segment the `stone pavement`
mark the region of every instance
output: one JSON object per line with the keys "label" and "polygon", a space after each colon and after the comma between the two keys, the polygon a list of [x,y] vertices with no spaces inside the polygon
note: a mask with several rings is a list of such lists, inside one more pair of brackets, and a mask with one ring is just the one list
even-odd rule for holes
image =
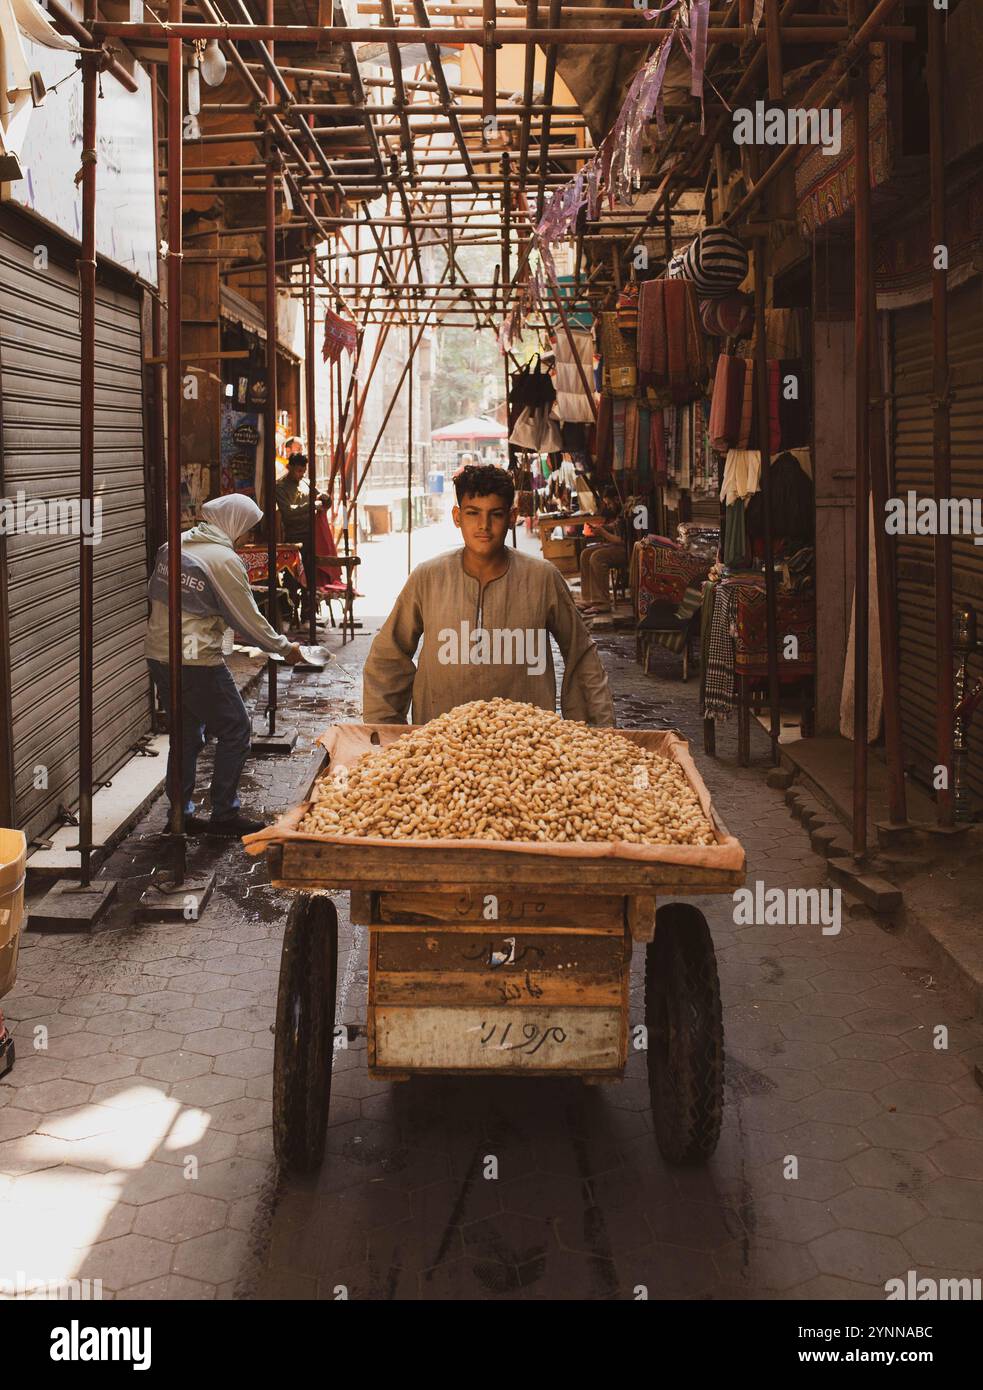
{"label": "stone pavement", "polygon": [[[531,1078],[418,1078],[396,1085],[368,1080],[362,1037],[336,1053],[326,1159],[314,1178],[278,1177],[270,1137],[272,1025],[285,900],[238,845],[201,840],[191,864],[217,873],[217,888],[199,923],[135,925],[132,907],[163,855],[164,805],[159,803],[115,854],[105,872],[121,880],[119,900],[94,937],[26,936],[16,991],[2,1002],[18,1043],[18,1066],[0,1086],[0,1278],[101,1278],[105,1296],[427,1299],[606,1298],[734,1298],[881,1298],[890,1277],[979,1277],[983,1271],[983,1099],[973,1071],[983,1060],[983,1032],[933,976],[917,946],[862,917],[844,921],[838,936],[814,927],[735,926],[730,898],[702,898],[720,961],[727,1051],[727,1104],[719,1149],[704,1169],[674,1170],[661,1161],[653,1138],[643,1053],[632,1056],[624,1083],[593,1087]],[[687,734],[720,815],[748,849],[748,883],[800,888],[824,886],[824,867],[778,793],[765,787],[767,739],[755,729],[751,769],[736,767],[736,730],[720,728],[716,761],[703,757],[694,683],[680,684],[676,659],[663,655],[653,677],[640,674],[630,636],[599,639],[623,726],[670,722]],[[273,814],[298,800],[311,776],[310,737],[330,721],[357,718],[367,635],[359,635],[323,675],[292,675],[286,701],[303,734],[292,757],[251,764],[243,786],[251,808]],[[341,898],[338,1021],[365,1022],[366,931],[351,927]],[[642,1021],[642,948],[635,948],[631,1023]],[[487,1155],[498,1158],[498,1179],[484,1178]]]}

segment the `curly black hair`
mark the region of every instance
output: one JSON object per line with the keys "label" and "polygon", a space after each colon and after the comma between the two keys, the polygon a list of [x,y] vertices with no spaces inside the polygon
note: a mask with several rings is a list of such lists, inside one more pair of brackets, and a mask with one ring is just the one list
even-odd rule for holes
{"label": "curly black hair", "polygon": [[491,495],[500,496],[510,510],[514,504],[515,488],[511,475],[504,469],[494,464],[482,465],[464,465],[452,476],[458,504],[462,504],[466,496],[483,497]]}

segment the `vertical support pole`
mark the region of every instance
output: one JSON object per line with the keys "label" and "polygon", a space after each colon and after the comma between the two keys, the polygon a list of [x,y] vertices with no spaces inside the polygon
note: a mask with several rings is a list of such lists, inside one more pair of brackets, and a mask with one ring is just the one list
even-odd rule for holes
{"label": "vertical support pole", "polygon": [[503,312],[507,311],[510,297],[511,275],[511,257],[510,253],[512,192],[511,187],[511,163],[509,154],[506,150],[501,157],[502,195],[501,274],[502,308]]}
{"label": "vertical support pole", "polygon": [[[929,142],[930,154],[930,227],[932,263],[932,313],[933,359],[932,401],[934,492],[938,504],[951,493],[951,438],[948,333],[947,270],[938,266],[940,248],[946,248],[944,119],[945,81],[945,34],[946,12],[928,5],[928,29]],[[936,696],[936,763],[947,771],[946,786],[937,792],[937,819],[942,827],[955,824],[954,772],[952,538],[940,533],[934,539],[935,610],[937,687]]]}
{"label": "vertical support pole", "polygon": [[[181,484],[183,240],[182,205],[183,151],[182,145],[183,83],[182,44],[180,38],[168,36],[168,110],[167,121],[168,161],[167,200],[168,234],[167,280],[168,290],[167,339],[167,497],[169,650],[169,751],[171,819],[169,828],[177,843],[176,884],[184,881],[186,874],[185,812],[183,790],[183,636],[181,570]],[[170,23],[183,22],[183,0],[169,0]]]}
{"label": "vertical support pole", "polygon": [[413,386],[414,382],[413,361],[415,354],[413,340],[412,326],[408,323],[407,330],[408,361],[407,384],[408,391],[407,404],[407,575],[409,576],[412,567],[411,558],[413,511]]}
{"label": "vertical support pole", "polygon": [[307,260],[305,305],[306,311],[305,375],[306,425],[308,456],[309,517],[309,560],[311,572],[307,574],[309,614],[309,639],[312,645],[317,641],[317,605],[316,514],[317,492],[316,453],[315,349],[316,344],[315,305],[315,265],[316,253],[312,244]]}
{"label": "vertical support pole", "polygon": [[[309,639],[312,646],[317,642],[317,565],[316,542],[317,459],[316,412],[316,299],[315,293],[316,261],[316,247],[312,239],[307,259],[306,290],[305,394],[306,398],[306,426],[308,457],[309,515],[309,553],[312,572],[307,576],[309,611]],[[309,208],[314,211],[316,202],[315,193],[309,194]],[[315,122],[313,114],[308,116],[308,124],[313,129]]]}
{"label": "vertical support pole", "polygon": [[482,103],[483,135],[487,140],[489,118],[495,123],[497,93],[496,20],[496,0],[482,0],[483,39],[482,58]]}
{"label": "vertical support pole", "polygon": [[761,483],[765,556],[766,616],[771,750],[772,763],[777,766],[780,759],[780,690],[778,664],[777,600],[774,566],[770,468],[771,464],[767,343],[765,309],[767,269],[764,238],[756,235],[754,242],[755,350],[755,387],[757,399],[758,441],[761,458]]}
{"label": "vertical support pole", "polygon": [[[268,572],[267,581],[269,620],[273,628],[278,628],[278,605],[276,559],[276,530],[277,518],[275,492],[276,478],[277,348],[276,261],[276,192],[274,150],[271,134],[267,127],[265,143],[265,245],[266,249],[265,300],[267,401],[265,419],[263,472]],[[269,735],[275,735],[278,698],[278,666],[270,657],[267,662],[268,691],[267,714]],[[271,106],[277,98],[273,80],[268,77],[266,83],[266,100]],[[266,24],[274,25],[274,0],[266,0]],[[270,43],[269,48],[272,58],[274,46]]]}
{"label": "vertical support pole", "polygon": [[766,52],[768,84],[768,93],[770,101],[780,103],[784,97],[782,46],[779,7],[779,0],[765,0]]}
{"label": "vertical support pole", "polygon": [[870,473],[875,521],[874,537],[878,594],[879,628],[882,675],[885,743],[890,819],[893,824],[904,824],[907,820],[901,725],[898,620],[894,548],[897,542],[887,535],[883,522],[889,487],[884,407],[883,370],[877,327],[876,300],[872,263],[868,275],[871,342],[868,396]]}
{"label": "vertical support pole", "polygon": [[[97,120],[97,83],[98,55],[87,51],[82,57],[83,111],[82,166],[82,231],[79,270],[80,370],[80,516],[91,515],[94,493],[95,332]],[[80,581],[79,648],[79,813],[80,886],[91,886],[93,767],[93,680],[94,594],[93,551],[83,525],[80,529],[79,548]]]}
{"label": "vertical support pole", "polygon": [[867,844],[868,777],[869,556],[869,411],[863,407],[869,396],[870,312],[869,279],[870,253],[869,104],[869,78],[868,57],[865,52],[859,64],[853,102],[855,130],[854,286],[856,431],[855,436],[855,576],[853,850],[856,856],[865,855]]}

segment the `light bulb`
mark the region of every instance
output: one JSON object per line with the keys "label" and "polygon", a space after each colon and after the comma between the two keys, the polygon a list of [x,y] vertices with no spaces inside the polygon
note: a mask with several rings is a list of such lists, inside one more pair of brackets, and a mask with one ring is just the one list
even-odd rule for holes
{"label": "light bulb", "polygon": [[198,116],[201,110],[200,77],[196,59],[192,59],[187,71],[187,113],[192,116]]}
{"label": "light bulb", "polygon": [[214,87],[218,86],[224,81],[227,71],[227,60],[220,47],[217,39],[212,39],[207,42],[201,58],[201,75],[207,85]]}

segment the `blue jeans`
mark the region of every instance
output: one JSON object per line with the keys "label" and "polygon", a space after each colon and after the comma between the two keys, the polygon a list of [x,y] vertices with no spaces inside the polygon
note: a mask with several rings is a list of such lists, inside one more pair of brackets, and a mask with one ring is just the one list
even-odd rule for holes
{"label": "blue jeans", "polygon": [[[215,737],[217,741],[211,786],[212,820],[222,820],[234,816],[240,807],[237,791],[239,779],[251,747],[251,722],[229,668],[223,663],[217,666],[182,665],[182,705],[183,713],[182,780],[186,815],[195,814],[194,795],[197,759],[208,737]],[[149,659],[148,665],[164,706],[170,715],[170,689],[168,664]],[[168,790],[170,786],[170,758],[168,764]]]}

